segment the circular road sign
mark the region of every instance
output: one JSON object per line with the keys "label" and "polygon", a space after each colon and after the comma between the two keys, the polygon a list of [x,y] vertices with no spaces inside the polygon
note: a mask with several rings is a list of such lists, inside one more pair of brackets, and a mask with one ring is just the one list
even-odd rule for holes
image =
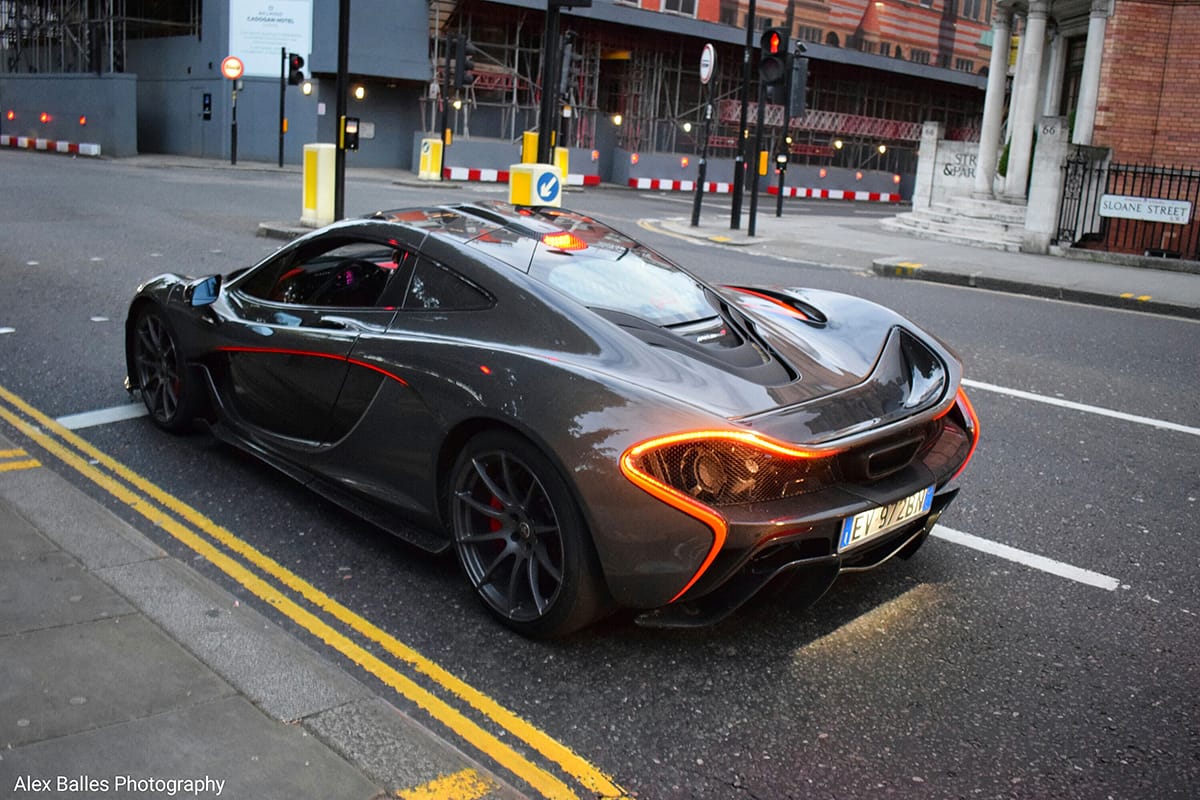
{"label": "circular road sign", "polygon": [[243,76],[244,68],[244,64],[240,58],[231,55],[225,58],[221,63],[221,71],[224,77],[230,80],[235,80],[239,79]]}
{"label": "circular road sign", "polygon": [[703,48],[700,60],[699,76],[702,84],[707,84],[712,76],[715,66],[715,48],[711,43],[707,43]]}
{"label": "circular road sign", "polygon": [[539,176],[536,182],[536,192],[539,200],[546,204],[553,204],[557,202],[560,189],[560,182],[557,176],[548,172]]}

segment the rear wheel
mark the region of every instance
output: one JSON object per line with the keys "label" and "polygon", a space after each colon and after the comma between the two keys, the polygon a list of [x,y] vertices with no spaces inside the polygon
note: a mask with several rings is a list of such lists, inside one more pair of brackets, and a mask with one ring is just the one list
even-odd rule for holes
{"label": "rear wheel", "polygon": [[139,316],[134,327],[133,358],[137,381],[145,405],[154,423],[161,428],[173,432],[181,432],[189,428],[199,408],[201,386],[192,378],[179,350],[177,336],[162,312],[155,308],[147,308]]}
{"label": "rear wheel", "polygon": [[488,609],[516,631],[529,636],[546,637],[562,635],[593,622],[605,612],[608,600],[585,520],[558,469],[531,443],[509,432],[493,431],[474,437],[461,452],[452,471],[450,505],[452,530],[456,552],[469,580]]}

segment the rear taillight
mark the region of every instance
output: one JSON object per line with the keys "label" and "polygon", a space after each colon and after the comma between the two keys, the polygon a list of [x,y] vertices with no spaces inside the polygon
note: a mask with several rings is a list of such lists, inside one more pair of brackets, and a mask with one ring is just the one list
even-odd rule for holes
{"label": "rear taillight", "polygon": [[970,448],[965,459],[955,472],[951,479],[957,478],[972,459],[979,440],[979,422],[975,411],[964,390],[960,387],[956,396],[955,411],[961,418],[961,423],[966,430],[971,440]]}

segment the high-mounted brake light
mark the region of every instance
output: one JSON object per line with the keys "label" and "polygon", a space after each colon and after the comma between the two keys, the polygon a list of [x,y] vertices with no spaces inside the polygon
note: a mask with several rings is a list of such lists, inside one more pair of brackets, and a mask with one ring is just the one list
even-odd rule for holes
{"label": "high-mounted brake light", "polygon": [[541,239],[542,243],[552,248],[565,251],[570,251],[586,249],[588,245],[583,240],[571,233],[567,232],[549,233],[543,235]]}

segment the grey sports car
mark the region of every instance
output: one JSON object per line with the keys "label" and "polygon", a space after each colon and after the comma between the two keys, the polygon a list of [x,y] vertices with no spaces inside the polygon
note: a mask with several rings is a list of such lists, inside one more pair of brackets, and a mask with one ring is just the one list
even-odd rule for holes
{"label": "grey sports car", "polygon": [[961,362],[943,345],[894,312],[852,296],[805,289],[709,285],[641,243],[583,213],[479,203],[390,211],[334,224],[295,240],[255,266],[221,277],[158,276],[138,289],[127,319],[127,388],[139,391],[156,425],[177,432],[205,419],[218,437],[250,452],[361,516],[426,549],[454,550],[471,584],[490,612],[524,635],[553,637],[580,628],[620,607],[638,610],[641,624],[690,627],[718,621],[769,585],[812,601],[844,571],[863,570],[916,551],[957,491],[956,481],[978,442],[978,422],[960,384]]}

